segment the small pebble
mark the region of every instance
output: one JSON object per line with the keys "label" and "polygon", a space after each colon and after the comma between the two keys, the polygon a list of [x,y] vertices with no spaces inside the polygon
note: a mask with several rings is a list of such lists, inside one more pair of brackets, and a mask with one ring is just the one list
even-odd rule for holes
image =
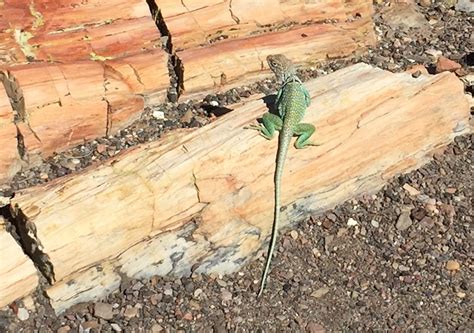
{"label": "small pebble", "polygon": [[410,270],[410,268],[404,265],[399,265],[398,268],[399,271],[406,272]]}
{"label": "small pebble", "polygon": [[225,289],[221,291],[221,299],[226,302],[232,300],[232,293],[231,293]]}
{"label": "small pebble", "polygon": [[290,235],[294,241],[295,240],[298,238],[298,232],[296,230],[292,230],[290,233]]}
{"label": "small pebble", "polygon": [[403,189],[407,191],[411,196],[418,196],[420,193],[420,191],[412,186],[408,184],[404,184],[403,187]]}
{"label": "small pebble", "polygon": [[222,287],[226,287],[227,285],[228,284],[224,281],[220,279],[217,279],[216,281],[218,285]]}
{"label": "small pebble", "polygon": [[188,312],[184,314],[183,317],[184,320],[192,321],[193,320],[193,316],[192,313]]}
{"label": "small pebble", "polygon": [[331,290],[327,287],[323,287],[316,290],[317,291],[312,292],[311,296],[315,298],[320,298],[329,292]]}
{"label": "small pebble", "polygon": [[450,271],[458,271],[460,268],[460,263],[455,260],[448,260],[446,263],[446,269]]}
{"label": "small pebble", "polygon": [[306,326],[306,331],[309,333],[324,333],[326,332],[325,328],[321,325],[317,323],[313,322],[309,322]]}
{"label": "small pebble", "polygon": [[165,287],[163,291],[164,295],[171,296],[173,295],[173,289],[172,291],[171,287],[167,286],[168,287]]}
{"label": "small pebble", "polygon": [[18,319],[22,321],[29,319],[29,315],[30,317],[28,310],[26,308],[20,307],[22,308],[18,308],[17,315]]}
{"label": "small pebble", "polygon": [[456,70],[461,68],[460,64],[450,59],[443,56],[440,56],[437,61],[436,66],[436,72],[439,73],[446,71],[454,72]]}
{"label": "small pebble", "polygon": [[165,119],[165,115],[163,111],[159,111],[157,110],[153,112],[152,115],[155,119],[159,120],[163,120]]}
{"label": "small pebble", "polygon": [[446,188],[445,192],[451,194],[452,194],[456,193],[457,189],[455,188],[450,187]]}
{"label": "small pebble", "polygon": [[138,316],[138,308],[136,307],[127,307],[124,312],[124,316],[126,319],[130,319]]}
{"label": "small pebble", "polygon": [[322,222],[322,226],[326,229],[331,229],[331,228],[333,224],[333,222],[331,220],[327,219],[326,219]]}
{"label": "small pebble", "polygon": [[437,215],[439,214],[439,210],[437,208],[435,204],[427,203],[426,205],[425,203],[425,207],[426,211],[430,213],[431,214]]}
{"label": "small pebble", "polygon": [[106,319],[104,320],[109,320],[113,318],[113,309],[112,305],[107,303],[97,302],[98,303],[94,303],[94,315],[99,318]]}
{"label": "small pebble", "polygon": [[67,325],[63,326],[57,329],[56,333],[67,333],[71,331],[71,327]]}
{"label": "small pebble", "polygon": [[349,218],[347,222],[347,224],[349,227],[358,225],[358,223],[355,219],[351,218]]}
{"label": "small pebble", "polygon": [[418,0],[419,5],[423,7],[427,7],[431,6],[432,2],[432,0]]}
{"label": "small pebble", "polygon": [[122,330],[122,329],[119,325],[115,323],[112,323],[110,324],[112,328],[115,332],[121,332]]}
{"label": "small pebble", "polygon": [[194,115],[191,109],[188,109],[185,113],[181,118],[180,120],[184,123],[190,123],[194,116]]}
{"label": "small pebble", "polygon": [[441,55],[442,57],[442,51],[433,49],[428,49],[424,52],[431,57],[432,62],[436,62]]}
{"label": "small pebble", "polygon": [[412,224],[413,223],[410,217],[410,212],[404,212],[399,215],[399,216],[396,223],[396,229],[400,231],[403,231],[409,228]]}
{"label": "small pebble", "polygon": [[457,292],[457,297],[461,298],[465,298],[466,294],[465,292]]}
{"label": "small pebble", "polygon": [[203,294],[203,290],[201,288],[197,288],[194,292],[193,296],[195,297],[193,298],[199,299],[202,294]]}
{"label": "small pebble", "polygon": [[162,326],[156,323],[157,324],[153,324],[153,326],[151,328],[151,332],[154,333],[158,333],[163,331],[165,329]]}
{"label": "small pebble", "polygon": [[105,144],[98,144],[96,148],[96,151],[100,154],[104,153],[106,151],[107,147]]}

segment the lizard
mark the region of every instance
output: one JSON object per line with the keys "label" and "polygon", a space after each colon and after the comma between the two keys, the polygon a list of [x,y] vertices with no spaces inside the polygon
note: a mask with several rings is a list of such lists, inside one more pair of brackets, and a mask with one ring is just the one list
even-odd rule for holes
{"label": "lizard", "polygon": [[319,145],[308,140],[315,131],[315,126],[311,124],[301,122],[311,101],[309,93],[297,75],[295,66],[288,58],[281,54],[276,54],[267,56],[267,62],[280,84],[274,105],[279,115],[268,112],[262,115],[261,125],[250,125],[245,128],[258,130],[260,135],[270,141],[274,136],[276,131],[279,131],[278,148],[276,158],[276,163],[274,175],[274,205],[273,224],[270,243],[268,250],[265,267],[262,275],[258,297],[262,295],[265,286],[278,233],[278,227],[280,218],[281,198],[281,182],[284,165],[289,147],[293,136],[297,136],[294,146],[298,149]]}

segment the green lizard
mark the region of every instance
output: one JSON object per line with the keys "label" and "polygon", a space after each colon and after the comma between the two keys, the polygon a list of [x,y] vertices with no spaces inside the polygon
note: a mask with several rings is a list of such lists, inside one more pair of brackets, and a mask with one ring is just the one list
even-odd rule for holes
{"label": "green lizard", "polygon": [[283,168],[292,136],[297,136],[294,146],[298,149],[304,148],[310,145],[319,145],[319,144],[307,141],[315,131],[315,127],[311,124],[301,122],[304,116],[306,109],[310,104],[311,100],[309,93],[299,78],[296,73],[296,69],[290,60],[283,55],[278,54],[267,56],[267,62],[270,68],[275,74],[277,79],[281,84],[276,97],[275,106],[279,115],[276,115],[268,112],[263,115],[261,125],[251,125],[246,128],[259,130],[260,134],[265,138],[269,140],[274,137],[275,131],[279,131],[279,138],[274,177],[274,219],[270,244],[265,267],[262,277],[258,296],[261,296],[264,289],[278,233],[278,227],[280,216],[280,193]]}

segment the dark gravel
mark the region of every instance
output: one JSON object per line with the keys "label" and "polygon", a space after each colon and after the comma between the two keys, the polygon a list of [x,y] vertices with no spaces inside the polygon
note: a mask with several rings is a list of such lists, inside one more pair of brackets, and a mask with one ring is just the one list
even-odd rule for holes
{"label": "dark gravel", "polygon": [[[433,161],[420,169],[393,180],[375,195],[366,195],[347,202],[320,216],[309,216],[305,222],[281,236],[266,291],[260,301],[255,298],[266,252],[239,272],[225,276],[155,277],[148,280],[124,281],[119,290],[101,302],[77,305],[57,318],[40,294],[36,295],[33,310],[25,313],[26,304],[14,304],[6,311],[0,312],[0,331],[17,332],[150,332],[305,331],[309,332],[340,331],[376,331],[465,332],[474,331],[474,313],[472,309],[472,276],[474,265],[471,246],[474,211],[474,134],[459,137],[443,152],[436,153]],[[21,173],[3,190],[4,194],[53,179],[106,159],[136,144],[157,140],[164,132],[178,128],[203,126],[227,111],[224,107],[256,93],[270,93],[276,88],[274,81],[266,80],[251,85],[186,103],[169,103],[149,108],[136,123],[114,136],[98,139],[47,159],[42,165]],[[303,80],[326,74],[355,62],[362,61],[393,71],[401,71],[419,62],[433,71],[435,50],[464,65],[458,76],[464,76],[472,64],[472,35],[473,17],[438,5],[418,8],[425,28],[412,28],[394,25],[388,16],[386,5],[377,5],[376,28],[381,43],[367,54],[348,60],[333,60],[320,67],[299,71]],[[472,86],[466,86],[466,91],[472,91]]]}

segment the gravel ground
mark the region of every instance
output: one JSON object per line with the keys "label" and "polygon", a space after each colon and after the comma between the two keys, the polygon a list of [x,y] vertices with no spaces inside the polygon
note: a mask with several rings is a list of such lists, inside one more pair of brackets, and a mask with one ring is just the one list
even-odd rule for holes
{"label": "gravel ground", "polygon": [[102,302],[77,305],[59,317],[55,317],[48,306],[39,305],[27,316],[22,305],[14,305],[0,317],[0,324],[9,332],[30,332],[36,329],[42,332],[183,332],[198,331],[202,332],[305,331],[309,332],[358,331],[383,331],[465,332],[474,331],[474,313],[472,309],[472,278],[474,263],[469,240],[473,237],[472,227],[474,216],[474,134],[458,137],[444,152],[437,152],[433,161],[420,169],[393,180],[376,194],[351,200],[320,216],[311,216],[296,229],[288,231],[280,237],[277,256],[274,260],[266,291],[260,300],[255,298],[264,262],[263,255],[237,273],[224,276],[195,275],[183,278],[155,276],[148,280],[136,280],[124,281],[119,290]]}
{"label": "gravel ground", "polygon": [[[266,291],[260,300],[255,298],[266,252],[239,272],[224,276],[154,277],[149,280],[124,281],[120,289],[102,302],[78,305],[59,317],[55,316],[41,294],[35,295],[35,311],[26,311],[24,304],[14,304],[6,311],[0,312],[0,331],[25,332],[125,332],[252,331],[387,331],[474,331],[474,313],[472,309],[472,273],[474,266],[471,249],[474,197],[474,134],[459,137],[443,152],[437,152],[433,161],[416,171],[393,180],[375,195],[361,197],[345,203],[321,216],[308,216],[307,221],[281,236]],[[460,63],[464,67],[456,73],[462,77],[473,64],[472,16],[437,5],[417,8],[420,14],[404,21],[419,28],[400,26],[385,5],[376,7],[376,29],[380,44],[366,54],[347,60],[334,60],[320,67],[299,71],[303,81],[326,74],[355,62],[362,61],[393,71],[402,71],[414,64],[421,63],[432,73],[439,53]],[[255,93],[269,93],[275,90],[274,81],[267,80],[216,95],[210,95],[202,100],[178,104],[170,103],[149,108],[138,122],[114,136],[101,138],[50,158],[34,169],[20,173],[0,194],[8,195],[16,190],[44,182],[81,169],[140,143],[157,140],[163,132],[178,128],[203,126],[225,112],[223,108]],[[472,92],[472,86],[466,86],[466,90]]]}

